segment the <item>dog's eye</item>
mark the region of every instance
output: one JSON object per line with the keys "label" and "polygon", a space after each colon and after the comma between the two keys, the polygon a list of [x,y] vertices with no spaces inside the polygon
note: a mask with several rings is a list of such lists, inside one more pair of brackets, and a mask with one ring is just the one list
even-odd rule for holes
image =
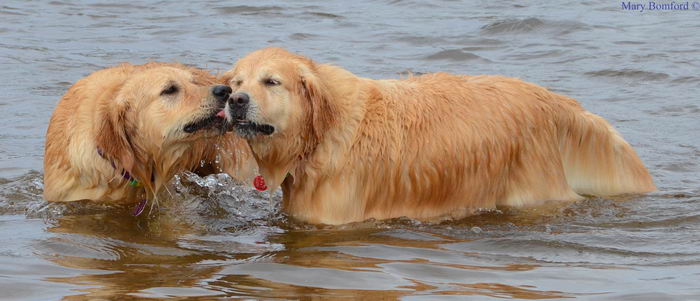
{"label": "dog's eye", "polygon": [[175,85],[170,85],[161,92],[161,95],[171,95],[176,94],[179,90],[177,86]]}
{"label": "dog's eye", "polygon": [[281,84],[280,81],[270,78],[268,78],[263,81],[265,85],[270,86],[276,86]]}

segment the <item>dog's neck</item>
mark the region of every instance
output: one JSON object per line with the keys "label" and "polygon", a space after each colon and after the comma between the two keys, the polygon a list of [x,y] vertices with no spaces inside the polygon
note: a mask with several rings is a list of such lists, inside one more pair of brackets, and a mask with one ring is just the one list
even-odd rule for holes
{"label": "dog's neck", "polygon": [[288,173],[293,175],[300,160],[300,156],[299,152],[294,145],[288,145],[284,146],[278,143],[274,143],[272,139],[280,141],[285,140],[286,137],[259,137],[247,141],[248,142],[258,166],[260,174],[264,179],[271,192],[274,192],[281,184]]}
{"label": "dog's neck", "polygon": [[203,156],[204,149],[190,147],[185,143],[165,146],[141,147],[142,153],[136,156],[136,163],[133,170],[128,170],[121,168],[119,162],[115,162],[113,158],[109,158],[103,154],[100,148],[96,148],[95,154],[110,164],[113,169],[104,171],[107,179],[113,179],[115,171],[122,179],[123,189],[145,189],[145,197],[149,199],[155,198],[162,188],[177,173],[193,168],[199,163],[197,159]]}

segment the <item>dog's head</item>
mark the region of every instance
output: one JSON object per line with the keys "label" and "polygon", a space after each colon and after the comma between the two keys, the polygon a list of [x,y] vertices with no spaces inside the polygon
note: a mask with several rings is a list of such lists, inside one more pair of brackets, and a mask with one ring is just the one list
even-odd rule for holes
{"label": "dog's head", "polygon": [[120,164],[125,170],[133,171],[135,162],[145,163],[154,160],[153,156],[161,153],[171,147],[191,144],[200,138],[222,134],[226,129],[222,111],[231,91],[227,86],[214,86],[217,78],[201,70],[176,64],[150,63],[142,66],[123,65],[103,75],[98,89],[105,89],[99,93],[97,118],[102,118],[97,123],[96,145],[104,155]]}
{"label": "dog's head", "polygon": [[237,134],[247,139],[256,158],[261,173],[270,187],[275,190],[290,173],[294,177],[294,173],[308,163],[329,131],[337,121],[336,107],[333,102],[333,91],[328,85],[328,81],[321,71],[326,65],[318,65],[309,59],[277,48],[269,48],[256,51],[239,60],[234,67],[223,75],[225,81],[232,89],[231,97],[227,103],[225,112],[227,121],[232,124]]}
{"label": "dog's head", "polygon": [[231,70],[224,74],[224,78],[233,91],[227,104],[226,117],[234,126],[237,133],[254,143],[263,141],[267,144],[282,140],[291,143],[299,139],[304,139],[306,145],[318,141],[331,124],[333,116],[328,87],[324,81],[320,79],[316,64],[308,59],[277,48],[268,48],[253,52],[237,62]]}

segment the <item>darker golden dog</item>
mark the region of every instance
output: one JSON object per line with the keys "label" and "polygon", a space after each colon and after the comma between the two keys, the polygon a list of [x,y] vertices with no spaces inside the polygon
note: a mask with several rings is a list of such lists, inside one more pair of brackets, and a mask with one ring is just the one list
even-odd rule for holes
{"label": "darker golden dog", "polygon": [[205,71],[177,64],[151,63],[138,66],[125,64],[95,72],[73,85],[60,101],[52,116],[47,133],[44,163],[44,196],[47,201],[63,202],[85,200],[118,203],[132,203],[138,200],[155,199],[161,189],[176,173],[197,168],[204,161],[240,180],[251,178],[255,166],[249,148],[242,139],[226,131],[222,110],[231,90],[225,86],[214,86],[219,80]]}
{"label": "darker golden dog", "polygon": [[655,191],[652,179],[633,149],[604,119],[585,110],[573,99],[553,93],[541,87],[515,79],[498,76],[466,76],[438,73],[412,77],[404,80],[374,80],[358,77],[338,67],[317,63],[281,49],[262,49],[242,59],[224,76],[234,91],[228,104],[227,119],[234,123],[238,133],[247,139],[267,183],[273,190],[281,186],[284,194],[284,208],[291,216],[307,222],[335,224],[359,221],[371,218],[383,219],[404,216],[426,220],[464,217],[480,208],[492,208],[498,205],[517,206],[535,205],[545,201],[577,200],[582,195],[611,195]]}

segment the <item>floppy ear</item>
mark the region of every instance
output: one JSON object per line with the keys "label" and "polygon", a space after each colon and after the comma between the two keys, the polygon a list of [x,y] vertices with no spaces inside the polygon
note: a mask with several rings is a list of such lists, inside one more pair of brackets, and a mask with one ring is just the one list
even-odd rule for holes
{"label": "floppy ear", "polygon": [[193,77],[193,84],[200,86],[210,86],[215,84],[219,84],[222,81],[220,77],[212,74],[207,71],[193,67],[189,67],[187,70],[191,72]]}
{"label": "floppy ear", "polygon": [[118,102],[115,100],[109,99],[107,102],[102,104],[101,112],[102,120],[99,126],[96,139],[96,145],[105,157],[120,165],[120,167],[127,171],[132,172],[134,166],[135,158],[133,147],[130,142],[127,127],[128,126],[126,116],[130,106],[126,102],[110,105],[110,102]]}
{"label": "floppy ear", "polygon": [[318,143],[325,132],[329,130],[335,121],[336,111],[333,105],[331,96],[327,86],[323,80],[319,78],[314,65],[312,63],[310,72],[306,72],[301,75],[301,86],[303,95],[306,101],[307,111],[307,118],[311,120],[307,124],[311,124],[311,133]]}

